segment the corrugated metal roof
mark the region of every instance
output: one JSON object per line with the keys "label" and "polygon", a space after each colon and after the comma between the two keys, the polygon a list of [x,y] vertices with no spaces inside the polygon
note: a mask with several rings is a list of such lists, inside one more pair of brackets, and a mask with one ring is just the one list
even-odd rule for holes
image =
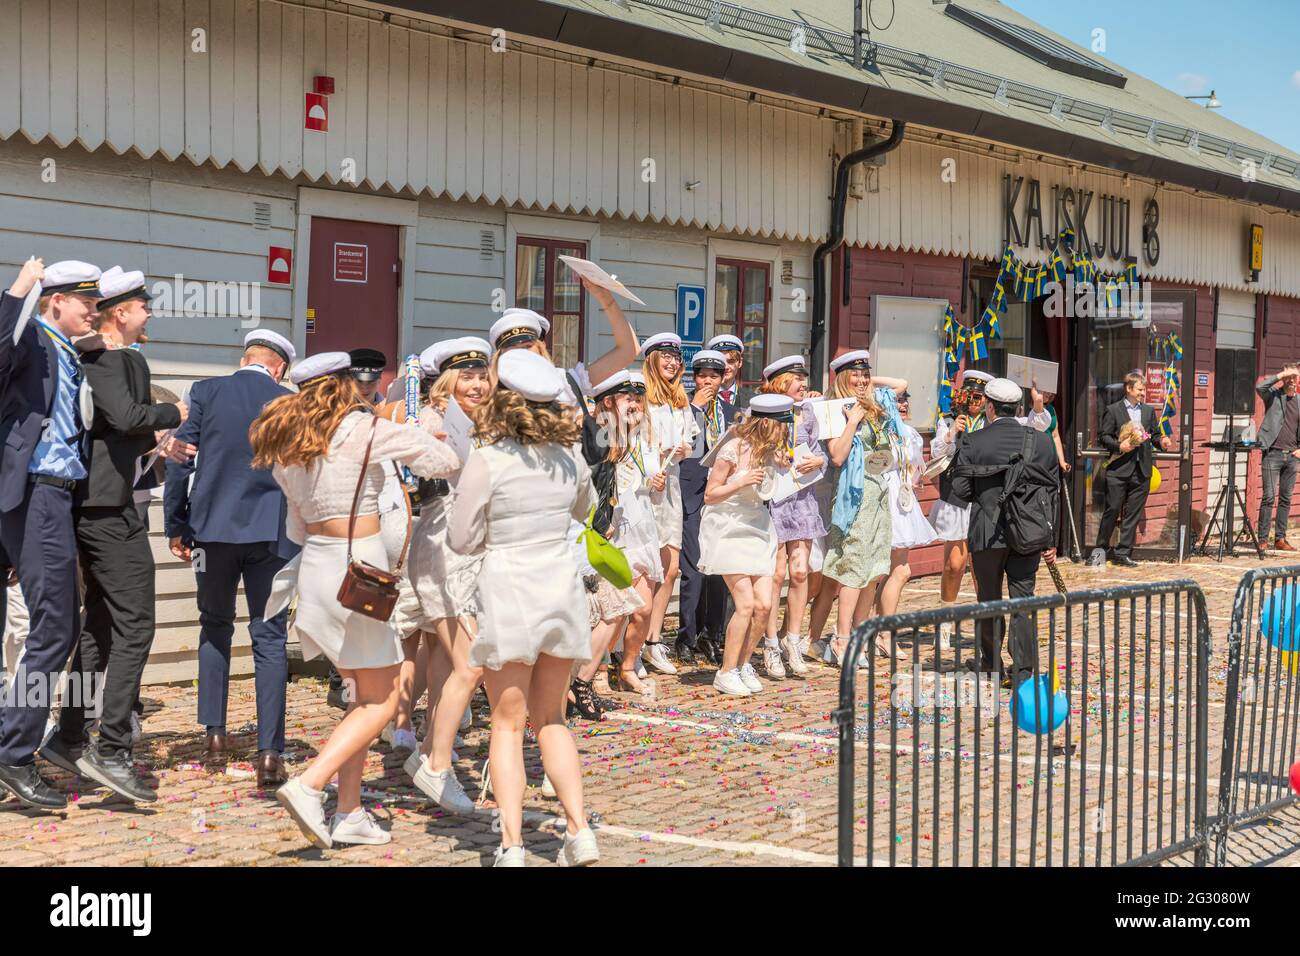
{"label": "corrugated metal roof", "polygon": [[[1046,131],[1049,147],[1053,134],[1064,144],[1075,138],[1103,147],[1095,156],[1084,153],[1081,159],[1123,170],[1125,163],[1114,161],[1115,147],[1132,157],[1131,170],[1143,173],[1143,156],[1170,161],[1208,174],[1197,186],[1215,192],[1242,175],[1244,161],[1252,160],[1257,183],[1300,194],[1300,155],[1062,37],[994,0],[961,0],[960,6],[1044,33],[1067,47],[1126,76],[1124,88],[1057,71],[944,14],[945,4],[896,0],[894,20],[885,31],[873,31],[876,70],[855,70],[851,57],[852,3],[847,0],[803,0],[797,7],[774,0],[747,0],[743,5],[706,0],[540,0],[532,6],[600,15],[623,29],[655,31],[666,38],[644,37],[636,57],[644,62],[681,68],[690,55],[674,47],[672,35],[726,50],[768,60],[772,76],[753,75],[753,65],[736,64],[725,79],[741,84],[770,90],[772,77],[779,77],[789,96],[813,100],[839,106],[873,114],[873,103],[887,104],[889,92],[909,94],[941,104],[978,110],[1013,123],[1027,123]],[[996,139],[997,122],[974,129],[962,128],[969,120],[954,116],[953,130]],[[806,53],[792,51],[790,37],[796,26],[803,28]],[[808,84],[801,79],[810,73],[843,86]],[[578,39],[566,21],[556,30],[567,33],[566,43]]]}

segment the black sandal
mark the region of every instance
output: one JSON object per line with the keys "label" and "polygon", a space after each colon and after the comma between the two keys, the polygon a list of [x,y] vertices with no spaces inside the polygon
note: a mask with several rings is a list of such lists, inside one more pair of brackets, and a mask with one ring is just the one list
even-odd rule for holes
{"label": "black sandal", "polygon": [[571,706],[585,719],[595,721],[603,720],[603,712],[599,698],[595,694],[591,683],[575,677],[571,683],[571,690],[576,700]]}

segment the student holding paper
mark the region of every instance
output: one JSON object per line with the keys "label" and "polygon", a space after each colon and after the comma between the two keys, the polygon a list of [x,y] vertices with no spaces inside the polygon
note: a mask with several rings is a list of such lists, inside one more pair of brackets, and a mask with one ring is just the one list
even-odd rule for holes
{"label": "student holding paper", "polygon": [[878,593],[878,606],[882,615],[891,615],[897,610],[902,591],[910,579],[911,571],[909,560],[910,549],[927,545],[935,541],[935,533],[916,500],[915,488],[919,483],[924,466],[922,437],[906,421],[909,411],[909,394],[905,391],[895,399],[890,390],[878,390],[877,394],[887,416],[895,420],[895,428],[890,432],[895,462],[885,474],[888,490],[892,521],[891,560],[890,574]]}
{"label": "student holding paper", "polygon": [[648,648],[647,663],[661,673],[674,674],[676,670],[661,639],[662,624],[678,576],[684,517],[679,464],[691,452],[699,432],[682,383],[684,368],[680,339],[675,333],[659,333],[648,338],[643,345],[646,401],[652,439],[652,463],[646,462],[661,550],[663,580],[655,589],[645,642]]}
{"label": "student holding paper", "polygon": [[[447,547],[447,526],[457,490],[444,478],[420,481],[420,515],[412,530],[408,566],[410,586],[417,604],[403,616],[404,600],[394,614],[416,622],[415,641],[426,645],[424,681],[429,691],[425,742],[403,764],[415,786],[450,813],[472,813],[473,806],[452,769],[452,750],[467,707],[483,676],[481,668],[471,667],[467,659],[476,628],[473,598],[461,598],[478,565],[477,558],[458,555]],[[488,397],[490,345],[478,337],[463,337],[436,343],[419,356],[423,374],[418,423],[425,432],[437,436],[449,431],[446,420],[473,414]],[[413,673],[404,675],[397,726],[410,726],[410,709],[421,693]],[[446,434],[446,442],[463,462],[463,439]],[[384,407],[380,414],[404,416],[405,402]],[[415,660],[410,648],[405,648],[408,659]]]}
{"label": "student holding paper", "polygon": [[[778,542],[773,604],[764,641],[764,668],[769,677],[781,679],[787,675],[781,659],[783,652],[792,672],[799,675],[807,672],[800,648],[800,634],[808,599],[809,560],[812,542],[828,533],[820,512],[815,484],[808,484],[791,496],[771,501],[769,507]],[[807,368],[803,356],[792,356],[777,360],[765,367],[762,393],[789,396],[794,403],[794,420],[790,423],[787,446],[793,472],[800,476],[819,473],[826,467],[827,459],[818,440],[818,422],[805,398],[818,396],[807,391]],[[779,591],[788,575],[789,581],[783,634],[778,636]]]}
{"label": "student holding paper", "polygon": [[724,695],[745,696],[764,690],[749,660],[764,633],[775,595],[773,586],[777,557],[777,534],[766,505],[776,468],[789,467],[787,430],[794,424],[793,401],[785,395],[763,394],[750,399],[748,415],[736,429],[735,439],[722,446],[710,471],[700,526],[700,571],[723,576],[736,607],[727,628],[722,664],[712,685]]}

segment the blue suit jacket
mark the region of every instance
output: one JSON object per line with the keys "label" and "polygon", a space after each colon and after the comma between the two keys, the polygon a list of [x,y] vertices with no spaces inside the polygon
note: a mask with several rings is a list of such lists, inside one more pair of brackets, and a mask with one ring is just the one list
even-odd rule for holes
{"label": "blue suit jacket", "polygon": [[[279,556],[290,559],[299,548],[285,537],[287,501],[269,469],[253,469],[249,428],[268,402],[291,392],[258,370],[244,369],[227,376],[195,382],[189,394],[189,414],[186,422],[177,430],[176,439],[198,446],[198,457],[188,466],[167,462],[164,495],[165,535],[190,542],[233,543],[272,542]],[[188,481],[192,473],[194,477],[192,489]]]}
{"label": "blue suit jacket", "polygon": [[[708,477],[709,469],[702,466],[698,457],[686,458],[680,463],[679,480],[685,512],[693,513],[702,509],[704,492]],[[700,429],[699,448],[701,455],[705,452],[704,444],[707,432],[704,412],[692,404],[689,407]],[[725,427],[730,427],[736,414],[736,407],[722,398],[721,402]]]}
{"label": "blue suit jacket", "polygon": [[44,422],[51,413],[58,374],[57,348],[47,335],[41,333],[34,316],[15,345],[13,336],[23,301],[4,292],[0,297],[0,438],[2,454],[0,461],[0,512],[10,512],[22,503],[28,482],[28,467],[41,435]]}

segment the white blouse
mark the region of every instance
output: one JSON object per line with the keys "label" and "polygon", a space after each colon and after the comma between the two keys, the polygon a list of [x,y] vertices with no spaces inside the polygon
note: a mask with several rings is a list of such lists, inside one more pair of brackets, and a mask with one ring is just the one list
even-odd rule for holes
{"label": "white blouse", "polygon": [[459,468],[460,462],[451,448],[414,425],[398,424],[362,411],[353,411],[344,418],[332,437],[328,453],[307,465],[273,466],[273,475],[285,493],[288,503],[286,530],[289,539],[302,545],[306,537],[306,525],[334,518],[349,516],[369,435],[371,422],[375,420],[375,437],[357,511],[358,515],[377,513],[379,497],[386,479],[385,462],[395,461],[405,465],[416,475],[427,478],[447,476]]}
{"label": "white blouse", "polygon": [[661,461],[661,470],[675,447],[683,441],[692,447],[699,434],[700,428],[688,405],[679,409],[666,403],[662,404],[647,404],[654,444],[659,453]]}

